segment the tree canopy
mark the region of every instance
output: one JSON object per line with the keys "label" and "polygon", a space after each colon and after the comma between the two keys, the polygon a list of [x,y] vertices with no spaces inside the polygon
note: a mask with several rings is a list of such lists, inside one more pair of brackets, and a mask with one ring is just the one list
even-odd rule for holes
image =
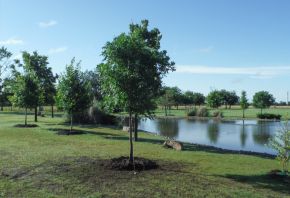
{"label": "tree canopy", "polygon": [[270,107],[275,101],[275,97],[274,99],[273,95],[266,91],[262,91],[255,93],[255,95],[253,97],[253,106],[257,108],[260,108],[262,113],[262,109]]}

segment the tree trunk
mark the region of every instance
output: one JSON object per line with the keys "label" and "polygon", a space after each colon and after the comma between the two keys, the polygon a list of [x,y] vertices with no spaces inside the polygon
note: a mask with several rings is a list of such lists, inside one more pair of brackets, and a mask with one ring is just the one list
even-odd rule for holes
{"label": "tree trunk", "polygon": [[262,107],[261,109],[261,115],[262,113]]}
{"label": "tree trunk", "polygon": [[167,116],[167,106],[165,104],[164,108],[165,112],[165,116]]}
{"label": "tree trunk", "polygon": [[54,118],[54,112],[53,103],[51,106],[51,117]]}
{"label": "tree trunk", "polygon": [[70,121],[70,134],[72,132],[73,126],[73,114],[71,112]]}
{"label": "tree trunk", "polygon": [[245,109],[243,109],[243,118],[245,118]]}
{"label": "tree trunk", "polygon": [[3,111],[3,105],[1,105],[1,111]]}
{"label": "tree trunk", "polygon": [[129,136],[130,148],[130,152],[129,163],[133,164],[134,159],[133,156],[133,148],[132,133],[132,112],[130,112],[129,115]]}
{"label": "tree trunk", "polygon": [[11,105],[11,111],[13,111],[13,105]]}
{"label": "tree trunk", "polygon": [[135,142],[138,141],[138,117],[136,113],[134,116],[134,140]]}
{"label": "tree trunk", "polygon": [[38,121],[37,116],[38,116],[37,113],[37,107],[35,107],[35,117],[34,121],[37,122]]}
{"label": "tree trunk", "polygon": [[27,108],[25,108],[25,128],[27,125]]}

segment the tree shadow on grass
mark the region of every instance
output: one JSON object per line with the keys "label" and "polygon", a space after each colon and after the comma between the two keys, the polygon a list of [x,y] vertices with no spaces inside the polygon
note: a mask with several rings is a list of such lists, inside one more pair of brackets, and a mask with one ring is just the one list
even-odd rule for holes
{"label": "tree shadow on grass", "polygon": [[274,178],[270,177],[270,175],[269,174],[255,175],[249,175],[251,176],[245,175],[238,175],[228,174],[225,176],[221,176],[238,182],[249,184],[256,188],[259,188],[270,189],[274,191],[280,192],[285,194],[290,195],[290,179]]}
{"label": "tree shadow on grass", "polygon": [[90,134],[94,135],[103,136],[104,138],[118,136],[122,136],[120,135],[111,133],[103,132],[98,132],[83,130],[77,129],[73,129],[71,133],[70,130],[71,129],[61,128],[50,128],[47,130],[52,131],[54,131],[56,134],[61,135],[81,135]]}
{"label": "tree shadow on grass", "polygon": [[238,154],[249,155],[263,158],[268,159],[275,159],[275,156],[270,154],[265,153],[261,153],[248,151],[238,151],[225,149],[219,148],[212,146],[203,145],[187,143],[184,143],[184,151],[202,151],[211,153],[226,154]]}

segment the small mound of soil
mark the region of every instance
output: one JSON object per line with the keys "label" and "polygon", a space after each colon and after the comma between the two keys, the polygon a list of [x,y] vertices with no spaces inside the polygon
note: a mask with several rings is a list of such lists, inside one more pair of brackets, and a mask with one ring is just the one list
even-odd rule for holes
{"label": "small mound of soil", "polygon": [[146,170],[157,169],[158,167],[157,163],[148,159],[136,157],[134,159],[134,163],[130,163],[129,158],[130,157],[126,157],[122,156],[123,157],[115,158],[111,159],[106,166],[108,168],[114,170],[127,170],[132,171],[130,170],[142,171]]}
{"label": "small mound of soil", "polygon": [[28,125],[22,124],[16,124],[18,125],[14,125],[14,127],[23,128],[34,128],[39,126],[35,124],[26,124]]}
{"label": "small mound of soil", "polygon": [[55,133],[58,135],[81,135],[86,133],[83,131],[78,130],[74,130],[70,131],[71,130],[61,129],[63,130],[59,130]]}

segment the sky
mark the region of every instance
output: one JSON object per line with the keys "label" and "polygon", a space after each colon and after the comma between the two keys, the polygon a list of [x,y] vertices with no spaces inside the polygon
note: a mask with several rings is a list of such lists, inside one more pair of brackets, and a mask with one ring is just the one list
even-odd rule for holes
{"label": "sky", "polygon": [[123,32],[129,32],[129,23],[139,23],[143,19],[149,19],[149,28],[158,28],[162,34],[161,48],[167,50],[168,54],[176,64],[176,71],[169,74],[163,80],[165,86],[177,86],[184,91],[188,90],[208,94],[211,90],[220,89],[235,90],[239,96],[242,90],[246,91],[250,100],[255,92],[263,90],[268,91],[273,94],[277,101],[287,101],[287,92],[290,88],[290,0],[284,0],[166,0],[121,0],[72,0],[0,0],[0,46],[6,46],[13,54],[13,58],[21,58],[21,51],[31,52],[36,50],[41,54],[49,57],[49,65],[55,73],[61,73],[73,57],[82,61],[82,70],[94,70],[97,64],[101,63],[103,59],[101,55],[102,47],[109,41]]}

